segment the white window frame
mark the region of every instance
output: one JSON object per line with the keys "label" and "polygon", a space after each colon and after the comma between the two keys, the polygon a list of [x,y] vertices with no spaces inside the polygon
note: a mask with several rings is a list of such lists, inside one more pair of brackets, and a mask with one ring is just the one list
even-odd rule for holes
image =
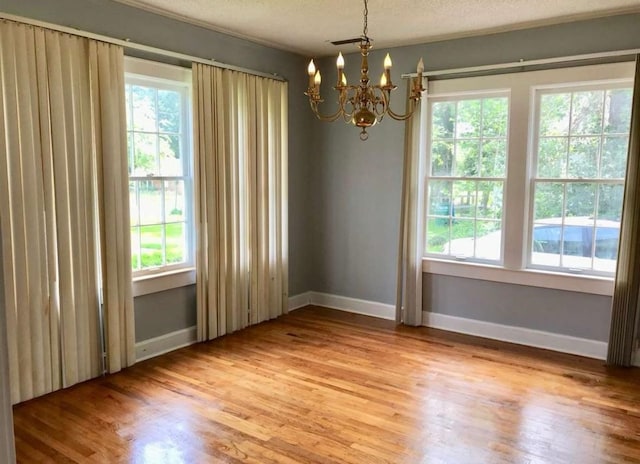
{"label": "white window frame", "polygon": [[[498,90],[484,90],[477,92],[463,92],[430,96],[427,101],[427,108],[426,166],[425,181],[448,181],[453,182],[457,181],[488,182],[496,181],[503,182],[503,212],[507,200],[506,196],[507,176],[509,160],[509,129],[510,91],[503,89]],[[468,100],[495,98],[507,98],[507,128],[505,137],[506,143],[505,176],[500,178],[495,177],[467,176],[453,176],[431,175],[432,124],[433,104],[441,102],[457,102]],[[425,243],[421,246],[425,247],[425,256],[440,259],[466,261],[476,263],[484,263],[492,265],[502,265],[504,256],[504,240],[502,238],[499,258],[495,260],[438,253],[428,253],[426,250],[428,230],[425,234]],[[428,224],[429,192],[427,187],[425,191],[426,200],[425,205],[425,220]],[[504,239],[505,215],[502,214],[500,230]],[[474,225],[478,219],[477,214],[473,217]],[[463,220],[470,220],[466,216]],[[454,141],[458,139],[454,136]]]}
{"label": "white window frame", "polygon": [[[422,272],[498,282],[611,296],[613,292],[613,277],[584,274],[574,274],[544,269],[535,269],[528,267],[530,239],[528,230],[532,219],[530,210],[532,182],[533,125],[535,121],[535,89],[550,86],[558,87],[562,85],[573,86],[577,83],[592,84],[633,79],[634,62],[616,63],[488,76],[435,80],[429,83],[428,100],[454,95],[477,94],[483,92],[510,91],[507,175],[503,208],[503,263],[490,265],[482,263],[444,259],[423,255]],[[428,128],[426,113],[421,122],[423,128]],[[425,187],[425,218],[427,204],[426,199],[427,191]],[[430,159],[425,166],[430,167]]]}
{"label": "white window frame", "polygon": [[[192,82],[191,69],[130,57],[125,57],[125,80],[127,84],[142,85],[152,85],[158,88],[173,90],[179,90],[188,103],[183,110],[182,119],[184,123],[181,145],[182,152],[185,156],[185,208],[186,246],[187,258],[185,262],[167,265],[154,268],[133,271],[133,295],[138,296],[190,285],[195,283],[195,221],[193,205],[194,201],[194,177],[192,114]],[[138,176],[129,178],[136,180],[141,180]]]}

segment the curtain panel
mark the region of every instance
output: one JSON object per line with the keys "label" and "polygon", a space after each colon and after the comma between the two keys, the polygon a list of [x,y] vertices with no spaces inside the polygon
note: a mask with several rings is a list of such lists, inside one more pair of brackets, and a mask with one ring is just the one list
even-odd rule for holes
{"label": "curtain panel", "polygon": [[[425,132],[423,128],[426,124],[427,90],[424,91],[422,101],[418,102],[413,116],[405,124],[405,144],[400,224],[398,254],[396,313],[396,322],[414,326],[422,326],[422,261],[425,225],[424,220],[425,177],[426,141]],[[423,77],[423,87],[427,89],[427,79]]]}
{"label": "curtain panel", "polygon": [[636,348],[637,327],[640,319],[640,310],[638,306],[640,299],[640,242],[638,238],[640,234],[640,55],[636,59],[635,81],[634,85],[627,166],[622,211],[622,215],[616,273],[612,303],[612,314],[607,359],[608,365],[631,366],[633,362],[633,355]]}
{"label": "curtain panel", "polygon": [[[113,128],[124,123],[124,78],[115,75],[122,72],[123,53],[122,48],[63,33],[9,21],[0,21],[0,197],[5,303],[12,401],[19,402],[102,374],[102,336],[100,324],[100,277],[110,285],[104,297],[104,312],[108,319],[121,303],[113,304],[110,293],[114,291],[110,277],[114,272],[126,276],[126,270],[111,265],[112,254],[122,251],[124,260],[130,263],[128,237],[122,239],[123,250],[117,249],[110,241],[106,220],[122,225],[128,223],[128,187],[118,196],[113,177],[104,172],[104,165],[126,157],[126,149],[116,141],[126,142],[124,132]],[[112,92],[104,92],[105,82],[113,86]],[[133,343],[132,326],[127,337]],[[105,207],[114,210],[106,214]],[[108,342],[114,338],[107,333]]]}
{"label": "curtain panel", "polygon": [[200,341],[215,338],[286,313],[288,305],[287,214],[287,83],[224,69],[193,63],[195,186],[197,236],[196,267],[198,337]]}

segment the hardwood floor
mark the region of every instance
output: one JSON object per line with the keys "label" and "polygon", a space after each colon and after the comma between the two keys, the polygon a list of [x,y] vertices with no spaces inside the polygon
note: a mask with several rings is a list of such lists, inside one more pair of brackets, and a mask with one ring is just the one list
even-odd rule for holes
{"label": "hardwood floor", "polygon": [[609,369],[597,361],[422,328],[396,327],[394,323],[310,306],[279,319],[212,342],[199,344],[139,364],[121,373],[98,379],[14,407],[18,462],[191,463],[415,463],[640,463],[640,370]]}

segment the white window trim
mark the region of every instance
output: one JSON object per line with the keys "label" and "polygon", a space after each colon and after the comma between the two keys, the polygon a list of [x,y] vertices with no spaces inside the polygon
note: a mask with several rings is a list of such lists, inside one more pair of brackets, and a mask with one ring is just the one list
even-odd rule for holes
{"label": "white window trim", "polygon": [[[195,272],[195,222],[194,211],[189,210],[186,223],[193,225],[187,235],[187,245],[191,255],[186,263],[168,265],[154,269],[146,269],[138,271],[133,271],[133,296],[135,297],[190,285],[195,284],[196,279]],[[132,57],[125,57],[125,74],[128,79],[135,82],[139,79],[143,82],[156,82],[161,88],[165,83],[174,87],[177,81],[187,85],[187,100],[192,102],[192,76],[191,69]],[[184,200],[187,205],[193,204],[194,173],[193,158],[188,164],[190,178],[187,182],[191,195]],[[184,115],[186,133],[192,133],[192,113],[187,110]],[[188,147],[188,152],[193,153],[193,144],[191,140]]]}
{"label": "white window trim", "polygon": [[[609,296],[613,294],[613,277],[584,274],[576,275],[569,273],[527,268],[528,254],[527,244],[529,240],[528,228],[530,219],[531,157],[532,148],[531,126],[535,120],[535,107],[533,103],[537,90],[546,86],[561,87],[563,81],[570,85],[585,83],[595,84],[605,81],[632,79],[634,72],[634,62],[617,63],[519,73],[517,79],[511,74],[433,81],[429,83],[429,98],[437,98],[504,91],[510,88],[507,175],[504,199],[504,221],[502,251],[503,265],[461,261],[457,261],[453,258],[424,256],[422,260],[422,271],[428,273],[554,289]],[[426,119],[421,124],[426,127]]]}

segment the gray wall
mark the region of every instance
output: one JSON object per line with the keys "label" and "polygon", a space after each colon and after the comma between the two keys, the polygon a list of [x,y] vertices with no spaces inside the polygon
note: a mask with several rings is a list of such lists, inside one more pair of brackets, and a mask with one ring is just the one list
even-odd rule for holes
{"label": "gray wall", "polygon": [[[356,128],[338,122],[331,124],[315,121],[312,126],[320,141],[313,159],[313,172],[311,197],[313,258],[312,275],[313,290],[390,304],[395,303],[396,262],[402,170],[403,124],[386,119],[382,124],[371,129],[369,141],[360,142]],[[373,50],[369,61],[372,75],[376,80],[381,73],[384,53],[392,53],[394,82],[400,83],[400,74],[413,72],[418,59],[423,56],[427,70],[443,69],[623,49],[640,48],[640,15],[635,14],[566,24],[385,50]],[[601,340],[607,340],[611,298],[590,295],[437,276],[425,276],[426,309],[436,312]],[[335,58],[320,60],[324,83],[331,85],[335,79]],[[357,78],[358,55],[346,55],[346,75],[352,81]],[[455,290],[462,288],[483,296],[483,305],[473,305]],[[521,301],[512,298],[526,296],[536,303],[530,308],[505,305],[505,301]],[[404,82],[396,92],[395,110],[404,109]],[[326,100],[331,100],[330,89],[323,89]],[[375,38],[376,24],[370,24],[371,35]],[[434,283],[443,284],[434,295]],[[575,316],[577,321],[573,327],[570,319]]]}
{"label": "gray wall", "polygon": [[[5,463],[11,463],[15,462],[14,438],[14,434],[12,418],[12,412],[9,383],[9,372],[7,348],[6,326],[4,302],[4,284],[2,274],[0,272],[0,462]],[[0,245],[0,263],[2,263],[2,248]]]}
{"label": "gray wall", "polygon": [[[308,180],[310,173],[310,130],[311,116],[303,93],[306,86],[306,60],[301,56],[232,37],[206,29],[139,10],[116,2],[103,0],[0,0],[0,11],[62,25],[121,39],[127,38],[134,42],[205,58],[214,58],[218,61],[270,73],[276,73],[289,80],[289,270],[290,294],[295,295],[310,290],[310,256],[308,194]],[[137,341],[184,328],[195,323],[195,305],[192,297],[193,289],[177,289],[173,291],[163,292],[162,299],[149,295],[135,299]]]}
{"label": "gray wall", "polygon": [[[195,285],[188,286],[160,292],[134,298],[136,342],[150,339],[178,330],[191,327],[196,325],[196,290]],[[183,307],[187,310],[177,310]]]}

